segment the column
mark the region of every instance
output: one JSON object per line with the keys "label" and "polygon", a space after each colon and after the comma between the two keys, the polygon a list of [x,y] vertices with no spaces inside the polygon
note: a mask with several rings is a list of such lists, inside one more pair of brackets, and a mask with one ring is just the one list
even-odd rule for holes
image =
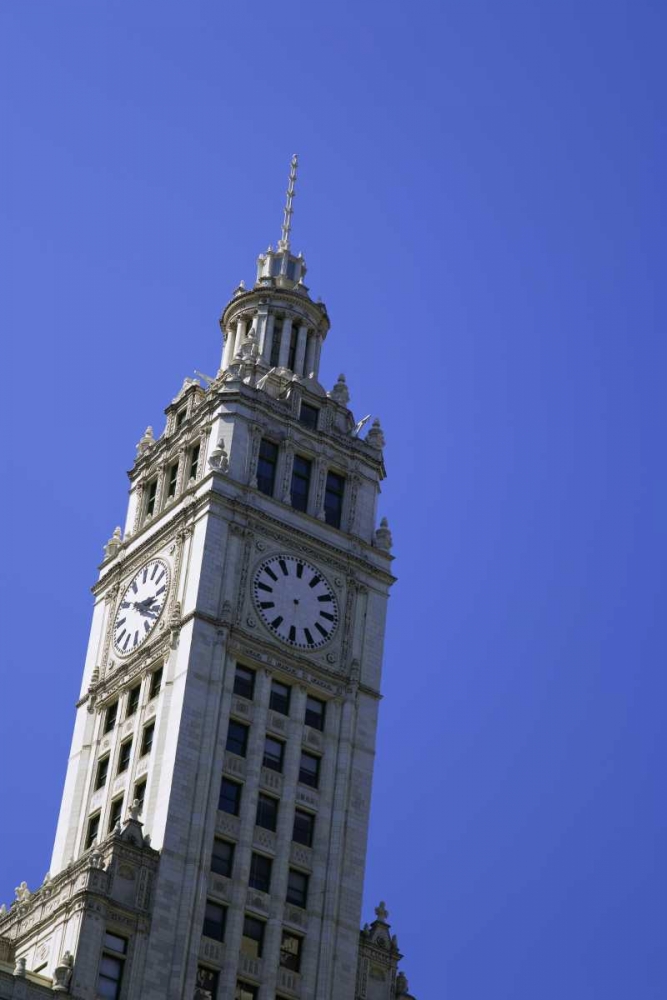
{"label": "column", "polygon": [[292,321],[291,317],[286,317],[283,323],[279,359],[279,367],[287,367],[289,355],[289,351],[291,335]]}
{"label": "column", "polygon": [[304,365],[308,330],[306,326],[302,324],[298,330],[296,349],[295,355],[294,368],[295,373],[300,375],[304,373]]}
{"label": "column", "polygon": [[266,365],[270,363],[271,354],[273,342],[275,318],[274,314],[269,314],[266,324],[262,349],[262,358]]}
{"label": "column", "polygon": [[319,371],[320,356],[322,344],[322,339],[320,335],[316,333],[315,343],[313,363],[313,370],[317,378]]}
{"label": "column", "polygon": [[246,325],[246,320],[240,317],[237,321],[237,326],[234,351],[234,356],[238,353],[245,339]]}
{"label": "column", "polygon": [[313,361],[314,357],[316,335],[315,331],[310,331],[307,336],[307,343],[305,359],[304,373],[308,377],[314,369]]}
{"label": "column", "polygon": [[234,341],[234,334],[232,330],[228,330],[225,335],[223,355],[221,366],[223,370],[229,367],[233,355],[232,353]]}

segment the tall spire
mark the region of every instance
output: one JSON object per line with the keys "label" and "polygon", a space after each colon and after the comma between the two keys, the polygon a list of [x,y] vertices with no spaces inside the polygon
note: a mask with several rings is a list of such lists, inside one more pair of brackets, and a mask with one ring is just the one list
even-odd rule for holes
{"label": "tall spire", "polygon": [[278,245],[278,250],[289,250],[290,244],[291,219],[293,211],[292,205],[295,192],[295,185],[297,173],[298,159],[297,154],[293,154],[291,163],[285,208],[281,234],[281,238]]}

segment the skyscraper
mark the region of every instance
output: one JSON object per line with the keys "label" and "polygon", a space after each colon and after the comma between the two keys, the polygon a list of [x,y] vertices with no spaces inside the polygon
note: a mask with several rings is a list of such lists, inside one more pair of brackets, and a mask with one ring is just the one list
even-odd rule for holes
{"label": "skyscraper", "polygon": [[384,475],[383,432],[377,419],[366,433],[352,415],[343,375],[328,393],[319,382],[320,352],[330,327],[326,307],[308,296],[305,259],[291,250],[290,234],[297,161],[293,157],[280,241],[259,256],[254,286],[239,285],[222,314],[223,357],[216,378],[187,379],[166,410],[166,428],[157,439],[149,426],[137,445],[124,530],[117,528],[108,542],[96,585],[93,618],[50,873],[34,892],[22,882],[10,910],[0,915],[0,997],[41,997],[56,990],[78,998],[126,1000],[276,1000],[391,1000],[410,997],[382,903],[372,923],[359,932],[387,599],[391,583],[391,536],[385,519],[376,528],[378,495]]}

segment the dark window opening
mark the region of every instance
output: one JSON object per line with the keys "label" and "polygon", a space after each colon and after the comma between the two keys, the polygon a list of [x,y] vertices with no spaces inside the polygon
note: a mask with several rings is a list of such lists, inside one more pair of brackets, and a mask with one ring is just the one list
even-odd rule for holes
{"label": "dark window opening", "polygon": [[153,741],[155,725],[153,722],[144,728],[141,751],[141,756],[145,756],[151,752]]}
{"label": "dark window opening", "polygon": [[268,893],[270,890],[272,863],[271,859],[259,854],[253,853],[251,857],[251,863],[249,881],[249,886],[263,892]]}
{"label": "dark window opening", "polygon": [[320,731],[324,731],[325,711],[325,703],[313,697],[309,696],[306,703],[305,720],[305,724]]}
{"label": "dark window opening", "polygon": [[280,348],[282,336],[283,324],[283,320],[276,318],[274,322],[272,345],[270,359],[270,367],[277,367],[279,363],[280,353]]}
{"label": "dark window opening", "polygon": [[131,756],[132,742],[131,738],[121,744],[120,748],[117,772],[117,774],[123,773],[129,766]]}
{"label": "dark window opening", "polygon": [[149,696],[149,700],[155,697],[159,692],[161,687],[163,674],[163,668],[161,667],[154,671],[151,675],[150,689]]}
{"label": "dark window opening", "polygon": [[142,808],[145,800],[146,787],[147,785],[147,780],[143,779],[135,784],[134,791],[134,801],[138,802]]}
{"label": "dark window opening", "polygon": [[123,804],[123,796],[122,796],[111,802],[111,807],[108,828],[109,832],[113,831],[120,822],[121,820]]}
{"label": "dark window opening", "polygon": [[148,486],[146,505],[146,515],[149,516],[153,514],[155,510],[155,505],[157,493],[157,488],[158,484],[157,479],[153,479]]}
{"label": "dark window opening", "polygon": [[294,508],[303,512],[307,511],[311,472],[312,463],[307,459],[295,454],[293,461],[293,465],[291,485],[291,503]]}
{"label": "dark window opening", "polygon": [[230,842],[215,838],[211,859],[211,870],[220,875],[230,877],[232,873],[235,845]]}
{"label": "dark window opening", "polygon": [[118,702],[115,702],[106,708],[105,720],[103,730],[103,734],[106,734],[114,728],[116,724],[118,708]]}
{"label": "dark window opening", "polygon": [[235,673],[234,686],[234,693],[251,700],[254,696],[255,671],[241,665],[237,664]]}
{"label": "dark window opening", "polygon": [[308,847],[312,847],[315,819],[314,815],[310,814],[296,808],[294,818],[293,835],[292,839],[296,842]]}
{"label": "dark window opening", "polygon": [[307,904],[308,882],[308,875],[290,868],[288,878],[288,882],[286,898],[287,902],[305,909]]}
{"label": "dark window opening", "polygon": [[226,908],[214,902],[208,901],[206,903],[203,930],[203,935],[223,943],[224,938],[226,919]]}
{"label": "dark window opening", "polygon": [[301,755],[299,774],[299,782],[314,788],[318,788],[319,784],[320,758],[304,751]]}
{"label": "dark window opening", "polygon": [[97,839],[99,831],[100,817],[100,812],[89,818],[88,826],[84,848],[86,850],[93,846]]}
{"label": "dark window opening", "polygon": [[245,982],[237,981],[234,998],[234,1000],[257,1000],[259,994],[258,991],[258,987]]}
{"label": "dark window opening", "polygon": [[136,712],[139,705],[141,685],[139,683],[129,691],[128,694],[126,709],[126,718],[131,718]]}
{"label": "dark window opening", "polygon": [[218,809],[233,815],[238,815],[240,811],[242,785],[227,778],[223,778],[221,784]]}
{"label": "dark window opening", "polygon": [[324,504],[325,517],[326,523],[336,528],[340,528],[342,515],[345,481],[344,477],[333,472],[329,471],[327,475]]}
{"label": "dark window opening", "polygon": [[233,720],[230,720],[227,733],[226,750],[241,757],[246,757],[249,727]]}
{"label": "dark window opening", "polygon": [[241,953],[251,958],[261,958],[263,949],[264,933],[265,926],[264,922],[253,917],[246,915],[244,920],[243,931],[240,949]]}
{"label": "dark window opening", "polygon": [[190,480],[196,479],[198,472],[200,449],[200,445],[198,444],[191,449],[190,455],[189,476]]}
{"label": "dark window opening", "polygon": [[284,715],[289,715],[290,703],[290,696],[291,690],[289,686],[274,680],[271,684],[270,701],[270,709]]}
{"label": "dark window opening", "polygon": [[266,737],[263,760],[263,765],[268,768],[278,772],[282,772],[283,765],[284,747],[283,743],[270,737]]}
{"label": "dark window opening", "polygon": [[278,455],[278,446],[273,442],[267,439],[262,439],[260,446],[257,470],[257,477],[258,489],[264,494],[272,497],[274,493]]}
{"label": "dark window opening", "polygon": [[297,341],[297,329],[292,326],[290,337],[290,342],[287,367],[292,370],[294,369]]}
{"label": "dark window opening", "polygon": [[318,408],[304,402],[302,402],[300,409],[299,421],[306,426],[314,430],[317,429],[319,410]]}
{"label": "dark window opening", "polygon": [[173,498],[176,494],[178,478],[178,470],[179,466],[177,461],[169,467],[168,474],[167,497],[168,499]]}
{"label": "dark window opening", "polygon": [[279,966],[298,973],[300,970],[301,961],[302,939],[288,931],[283,931],[281,944]]}
{"label": "dark window opening", "polygon": [[102,787],[103,787],[107,779],[109,763],[109,755],[101,759],[98,764],[94,789],[97,790]]}
{"label": "dark window opening", "polygon": [[275,832],[277,826],[278,806],[278,800],[264,794],[260,794],[258,798],[256,820],[256,825]]}
{"label": "dark window opening", "polygon": [[105,1000],[116,1000],[120,995],[120,991],[125,957],[127,950],[127,940],[117,935],[107,932],[104,937],[102,955],[97,986],[97,995]]}
{"label": "dark window opening", "polygon": [[219,977],[218,971],[212,970],[200,965],[197,970],[197,974],[194,997],[194,1000],[216,1000],[217,996]]}
{"label": "dark window opening", "polygon": [[175,429],[178,430],[183,424],[185,420],[187,412],[187,406],[177,412],[175,422]]}

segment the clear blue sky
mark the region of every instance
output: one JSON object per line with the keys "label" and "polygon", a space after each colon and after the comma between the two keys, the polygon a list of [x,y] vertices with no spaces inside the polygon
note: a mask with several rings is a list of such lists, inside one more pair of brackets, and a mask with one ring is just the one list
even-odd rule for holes
{"label": "clear blue sky", "polygon": [[665,508],[665,121],[667,10],[664,3],[521,0],[338,4],[7,0],[0,6],[3,448],[2,712],[0,898],[9,901],[19,880],[40,883],[49,863],[101,547],[125,512],[126,471],[146,424],[162,428],[162,411],[194,367],[214,373],[221,353],[217,317],[239,279],[252,280],[255,256],[278,236],[289,155],[301,154],[293,243],[307,255],[310,289],[325,299],[333,322],[322,365],[327,388],[345,371],[356,415],[379,414],[386,432],[388,472],[380,505],[394,532],[398,583],[391,598],[364,916],[384,897],[417,1000],[662,1000],[667,994],[665,959]]}

